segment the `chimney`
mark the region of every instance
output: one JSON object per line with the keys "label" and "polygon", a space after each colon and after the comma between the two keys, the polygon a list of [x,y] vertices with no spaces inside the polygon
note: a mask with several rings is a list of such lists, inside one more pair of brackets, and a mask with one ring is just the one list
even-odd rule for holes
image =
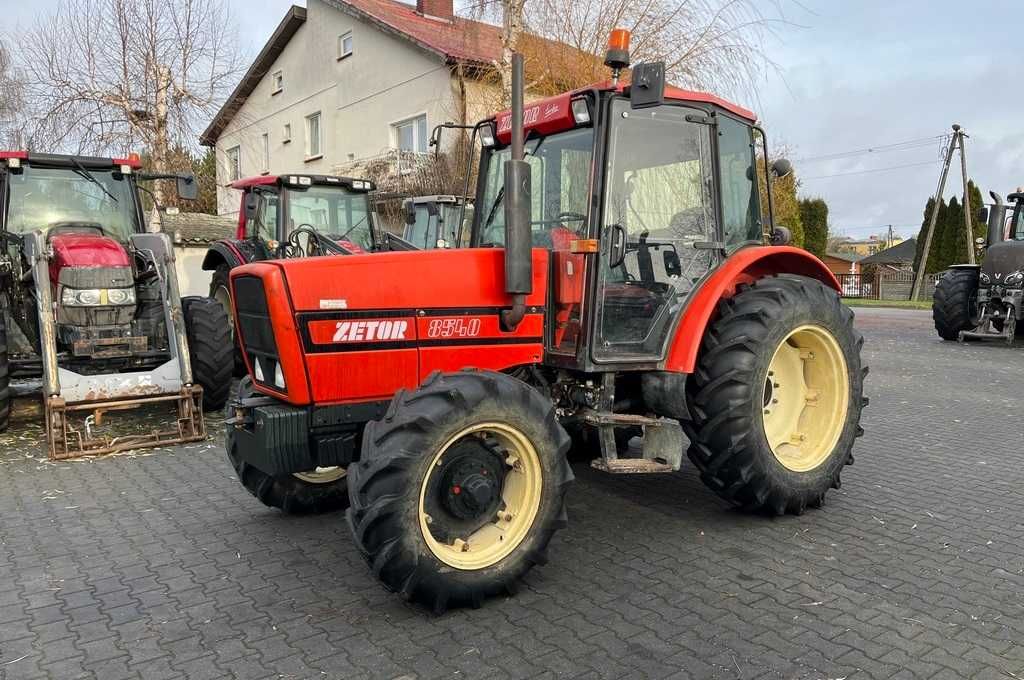
{"label": "chimney", "polygon": [[447,20],[451,21],[454,17],[454,0],[417,0],[416,5],[416,11],[423,15]]}

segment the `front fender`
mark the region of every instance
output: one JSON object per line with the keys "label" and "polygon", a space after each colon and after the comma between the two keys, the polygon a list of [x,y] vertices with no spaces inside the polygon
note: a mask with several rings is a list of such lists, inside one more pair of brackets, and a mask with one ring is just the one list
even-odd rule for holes
{"label": "front fender", "polygon": [[205,256],[201,266],[204,271],[214,271],[222,264],[226,264],[232,269],[248,262],[244,254],[232,240],[219,240],[212,245]]}
{"label": "front fender", "polygon": [[816,279],[841,293],[841,287],[835,276],[822,261],[807,251],[790,246],[752,246],[740,250],[731,255],[701,286],[694,294],[676,326],[665,364],[665,370],[674,372],[693,373],[699,349],[707,327],[720,300],[733,296],[738,286],[768,276],[780,274],[794,274]]}

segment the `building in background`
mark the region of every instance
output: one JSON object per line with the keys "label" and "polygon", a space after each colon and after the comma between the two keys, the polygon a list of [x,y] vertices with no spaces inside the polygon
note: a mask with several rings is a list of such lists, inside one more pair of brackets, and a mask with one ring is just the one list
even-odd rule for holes
{"label": "building in background", "polygon": [[834,239],[830,239],[829,248],[831,252],[854,254],[863,257],[869,256],[903,242],[902,238],[894,234],[882,236],[872,235],[864,239],[852,239],[844,237]]}
{"label": "building in background", "polygon": [[500,32],[495,26],[454,16],[452,0],[418,0],[415,6],[389,0],[308,0],[307,8],[292,6],[235,90],[201,136],[201,144],[216,148],[219,214],[237,215],[240,197],[225,185],[243,176],[296,172],[357,175],[373,161],[383,162],[391,175],[401,175],[431,151],[427,140],[436,124],[474,122],[493,112],[499,91],[491,76],[501,51]]}
{"label": "building in background", "polygon": [[183,212],[160,214],[160,228],[171,238],[174,248],[175,264],[181,296],[197,295],[206,297],[210,291],[211,272],[202,270],[202,262],[210,245],[217,240],[235,237],[237,222],[234,218],[212,215],[204,213]]}
{"label": "building in background", "polygon": [[838,252],[827,252],[822,260],[832,273],[838,276],[852,274],[857,275],[861,273],[860,263],[862,256],[850,253]]}

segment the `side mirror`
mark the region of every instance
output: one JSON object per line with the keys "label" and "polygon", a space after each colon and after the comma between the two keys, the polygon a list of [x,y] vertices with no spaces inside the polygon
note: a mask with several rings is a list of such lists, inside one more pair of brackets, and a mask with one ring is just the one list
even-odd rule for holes
{"label": "side mirror", "polygon": [[198,198],[198,186],[194,177],[190,175],[185,176],[178,176],[176,179],[176,188],[178,197],[183,200],[193,201]]}
{"label": "side mirror", "polygon": [[247,222],[251,220],[255,219],[259,206],[259,196],[254,192],[251,191],[246,193],[244,199],[244,213]]}
{"label": "side mirror", "polygon": [[788,245],[792,240],[792,232],[787,227],[781,226],[777,226],[773,228],[770,237],[770,244],[776,246]]}
{"label": "side mirror", "polygon": [[775,177],[780,179],[789,175],[794,171],[791,162],[783,158],[781,158],[774,161],[771,165],[771,170]]}
{"label": "side mirror", "polygon": [[405,225],[413,225],[416,221],[416,214],[414,205],[412,200],[406,200],[403,204]]}
{"label": "side mirror", "polygon": [[985,238],[980,237],[975,239],[975,245],[978,250],[982,250],[986,248],[987,243]]}
{"label": "side mirror", "polygon": [[679,278],[682,274],[682,269],[680,259],[676,251],[670,249],[663,252],[663,262],[665,271],[668,277],[673,278]]}

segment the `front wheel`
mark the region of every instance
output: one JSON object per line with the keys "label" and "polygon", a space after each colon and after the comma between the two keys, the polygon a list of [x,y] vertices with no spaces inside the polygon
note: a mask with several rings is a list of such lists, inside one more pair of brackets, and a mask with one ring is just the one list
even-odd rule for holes
{"label": "front wheel", "polygon": [[383,420],[369,422],[364,433],[360,462],[351,466],[349,488],[351,507],[347,518],[356,544],[383,585],[440,612],[450,606],[479,605],[485,597],[514,590],[518,579],[535,565],[546,563],[546,548],[555,531],[565,525],[564,494],[573,476],[565,456],[571,441],[556,419],[552,403],[527,384],[504,374],[468,371],[452,374],[435,373],[416,391],[398,393]]}
{"label": "front wheel", "polygon": [[842,468],[853,461],[851,450],[855,439],[864,431],[858,426],[863,405],[863,378],[867,371],[861,364],[862,335],[853,327],[853,312],[842,304],[836,292],[815,280],[795,275],[761,278],[721,304],[718,318],[708,326],[695,372],[686,386],[692,421],[685,424],[691,443],[688,455],[699,470],[703,481],[722,497],[749,510],[799,514],[808,507],[820,507],[829,488],[839,488]]}
{"label": "front wheel", "polygon": [[216,411],[224,407],[230,393],[233,363],[228,319],[221,305],[213,299],[196,296],[182,297],[182,308],[194,383],[203,387],[203,407],[205,411]]}
{"label": "front wheel", "polygon": [[933,296],[933,320],[937,332],[942,339],[949,341],[958,340],[960,331],[969,331],[977,326],[978,316],[977,302],[979,282],[979,271],[975,269],[952,269],[945,272],[937,282]]}

